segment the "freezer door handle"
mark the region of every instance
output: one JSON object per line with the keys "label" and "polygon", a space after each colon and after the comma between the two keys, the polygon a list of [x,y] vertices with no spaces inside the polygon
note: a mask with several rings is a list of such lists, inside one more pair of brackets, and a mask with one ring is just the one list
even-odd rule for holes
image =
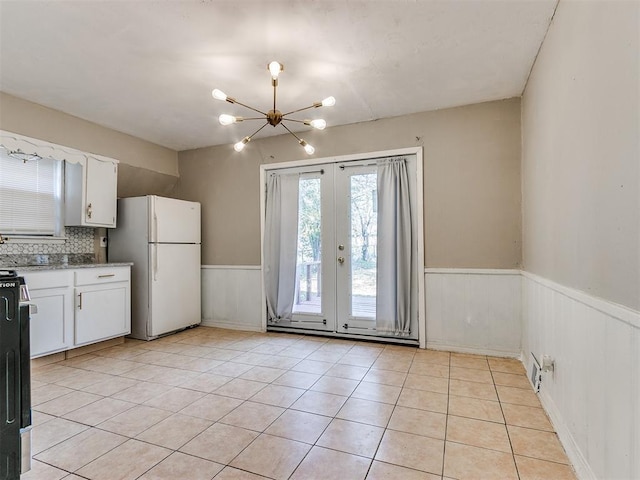
{"label": "freezer door handle", "polygon": [[153,218],[152,233],[151,231],[152,236],[151,241],[154,242],[159,242],[158,235],[158,220],[156,206],[156,199],[155,195],[150,197],[151,207],[151,211]]}

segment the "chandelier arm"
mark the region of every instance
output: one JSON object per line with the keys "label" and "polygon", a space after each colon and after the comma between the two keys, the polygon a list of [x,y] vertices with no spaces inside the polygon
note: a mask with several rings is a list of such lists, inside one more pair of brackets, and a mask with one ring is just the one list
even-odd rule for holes
{"label": "chandelier arm", "polygon": [[283,113],[283,117],[287,115],[288,115],[306,110],[313,108],[316,108],[323,105],[320,103],[314,103],[313,105],[299,109],[285,113],[284,115]]}
{"label": "chandelier arm", "polygon": [[299,137],[293,132],[283,123],[279,124],[281,125],[292,135],[300,142],[302,139]]}
{"label": "chandelier arm", "polygon": [[304,120],[285,118],[282,119],[283,123],[285,121],[294,122],[298,123],[307,124],[307,121]]}
{"label": "chandelier arm", "polygon": [[247,138],[250,139],[254,136],[264,128],[268,125],[270,124],[267,122],[257,130],[251,135]]}
{"label": "chandelier arm", "polygon": [[257,109],[242,103],[234,99],[234,102],[232,103],[235,103],[249,109],[261,114],[265,116],[267,115],[266,112],[261,111]]}

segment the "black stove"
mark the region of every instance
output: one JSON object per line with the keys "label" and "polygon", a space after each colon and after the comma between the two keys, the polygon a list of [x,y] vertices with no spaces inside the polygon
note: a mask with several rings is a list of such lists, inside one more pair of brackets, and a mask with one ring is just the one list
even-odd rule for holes
{"label": "black stove", "polygon": [[29,323],[30,309],[28,289],[22,277],[18,277],[14,270],[0,270],[0,447],[0,480],[19,480],[20,474],[30,470],[31,460],[31,408]]}

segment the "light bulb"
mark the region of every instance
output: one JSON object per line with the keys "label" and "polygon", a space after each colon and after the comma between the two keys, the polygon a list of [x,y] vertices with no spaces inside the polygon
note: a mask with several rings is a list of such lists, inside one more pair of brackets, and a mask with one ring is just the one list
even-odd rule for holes
{"label": "light bulb", "polygon": [[307,154],[311,155],[315,152],[315,148],[307,143],[305,140],[301,139],[300,138],[299,143],[302,146]]}
{"label": "light bulb", "polygon": [[223,114],[219,116],[219,120],[220,124],[225,125],[230,125],[234,123],[238,120],[234,116],[226,114]]}
{"label": "light bulb", "polygon": [[330,96],[321,101],[322,106],[327,106],[325,107],[334,106],[336,102],[336,101],[334,97],[332,96]]}
{"label": "light bulb", "polygon": [[218,89],[214,89],[212,92],[212,97],[218,100],[224,101],[227,99],[227,95],[225,93]]}
{"label": "light bulb", "polygon": [[283,71],[283,67],[280,63],[276,61],[271,61],[273,62],[269,63],[268,68],[271,74],[272,78],[272,79],[276,80],[278,77],[280,72]]}
{"label": "light bulb", "polygon": [[238,152],[241,152],[244,148],[246,144],[250,141],[250,137],[246,137],[242,140],[234,145],[234,150]]}
{"label": "light bulb", "polygon": [[321,130],[325,129],[326,127],[326,121],[322,119],[314,119],[309,122],[309,125],[316,129]]}

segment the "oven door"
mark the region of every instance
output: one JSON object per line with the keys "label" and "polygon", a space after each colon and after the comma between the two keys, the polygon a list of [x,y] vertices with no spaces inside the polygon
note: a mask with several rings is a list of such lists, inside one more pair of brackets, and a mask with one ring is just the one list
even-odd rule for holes
{"label": "oven door", "polygon": [[35,305],[27,303],[20,303],[20,393],[20,453],[21,473],[23,474],[31,469],[31,433],[32,423],[31,400],[30,349],[30,314]]}

